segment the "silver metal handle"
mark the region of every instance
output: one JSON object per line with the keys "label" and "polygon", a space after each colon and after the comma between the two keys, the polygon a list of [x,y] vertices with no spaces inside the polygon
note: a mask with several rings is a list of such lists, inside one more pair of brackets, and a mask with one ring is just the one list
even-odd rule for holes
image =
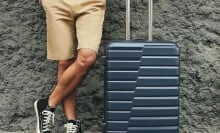
{"label": "silver metal handle", "polygon": [[[151,41],[152,41],[153,37],[152,38],[153,26],[153,0],[148,0],[148,11],[149,9],[148,14],[148,40]],[[130,0],[126,0],[126,40],[130,40]]]}
{"label": "silver metal handle", "polygon": [[126,0],[126,40],[130,40],[130,0]]}
{"label": "silver metal handle", "polygon": [[151,41],[152,41],[153,37],[152,38],[153,26],[153,0],[148,0],[148,11],[149,9],[148,14],[148,40]]}

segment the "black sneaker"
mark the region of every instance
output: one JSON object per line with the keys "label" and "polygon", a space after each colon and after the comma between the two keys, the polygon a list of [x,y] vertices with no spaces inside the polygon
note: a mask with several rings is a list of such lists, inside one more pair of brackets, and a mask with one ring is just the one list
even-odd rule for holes
{"label": "black sneaker", "polygon": [[64,125],[64,126],[66,129],[66,133],[82,133],[81,126],[81,124],[79,120],[74,121],[76,122],[69,122]]}
{"label": "black sneaker", "polygon": [[36,100],[34,104],[34,108],[36,113],[37,119],[37,128],[36,126],[37,133],[52,133],[52,129],[54,125],[54,113],[51,111],[45,108],[49,107],[48,106],[48,99],[39,99],[41,100]]}

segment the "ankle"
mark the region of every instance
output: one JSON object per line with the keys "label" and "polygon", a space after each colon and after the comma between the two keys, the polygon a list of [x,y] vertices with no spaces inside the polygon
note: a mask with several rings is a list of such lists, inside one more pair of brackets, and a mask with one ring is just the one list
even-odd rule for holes
{"label": "ankle", "polygon": [[76,120],[75,119],[71,119],[66,121],[69,123],[71,123],[76,124]]}
{"label": "ankle", "polygon": [[48,104],[45,110],[47,110],[53,112],[57,109],[52,107],[51,108]]}
{"label": "ankle", "polygon": [[58,107],[54,104],[53,103],[50,96],[48,98],[48,106],[51,108],[55,108]]}

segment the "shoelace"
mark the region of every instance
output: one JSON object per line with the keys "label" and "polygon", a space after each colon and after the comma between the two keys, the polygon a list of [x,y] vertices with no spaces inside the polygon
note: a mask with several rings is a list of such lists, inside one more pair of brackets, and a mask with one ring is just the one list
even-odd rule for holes
{"label": "shoelace", "polygon": [[78,125],[74,125],[73,123],[68,123],[63,126],[67,128],[67,129],[66,133],[78,133]]}
{"label": "shoelace", "polygon": [[52,112],[48,111],[44,110],[46,111],[42,111],[43,118],[42,125],[42,130],[43,132],[47,131],[51,131],[54,124],[54,114]]}

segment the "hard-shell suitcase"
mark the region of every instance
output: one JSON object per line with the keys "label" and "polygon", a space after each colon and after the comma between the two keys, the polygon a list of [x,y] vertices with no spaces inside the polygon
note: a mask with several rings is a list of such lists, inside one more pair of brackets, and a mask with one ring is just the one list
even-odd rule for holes
{"label": "hard-shell suitcase", "polygon": [[152,23],[153,1],[149,0],[149,41],[139,40],[130,40],[130,0],[127,0],[126,31],[126,41],[113,41],[105,47],[105,79],[104,83],[105,91],[105,101],[104,132],[107,133],[179,133],[179,85],[180,57],[178,45],[172,42],[158,41],[152,41]]}

